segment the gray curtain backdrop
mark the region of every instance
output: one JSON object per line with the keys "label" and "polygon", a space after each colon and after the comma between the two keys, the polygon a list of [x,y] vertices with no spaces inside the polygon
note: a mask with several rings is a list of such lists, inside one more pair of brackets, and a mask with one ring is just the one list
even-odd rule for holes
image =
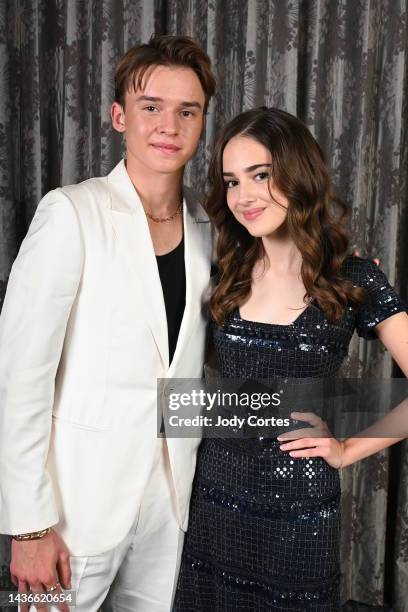
{"label": "gray curtain backdrop", "polygon": [[[109,110],[113,97],[113,74],[118,59],[131,45],[146,41],[152,32],[192,35],[212,57],[219,89],[212,104],[198,153],[187,169],[187,182],[204,191],[206,169],[215,132],[238,112],[258,105],[279,106],[305,119],[327,154],[339,193],[353,208],[353,238],[363,255],[381,257],[381,266],[406,300],[408,260],[407,233],[407,49],[407,0],[179,0],[1,0],[0,15],[0,300],[4,293],[11,264],[41,196],[52,188],[108,173],[121,157],[122,143],[110,126]],[[392,600],[395,611],[408,612],[408,446],[404,443],[343,471],[343,596],[377,606]],[[353,375],[388,377],[394,373],[391,361],[378,342],[367,343],[355,338],[345,371]],[[7,582],[5,567],[9,542],[3,538],[1,586]]]}

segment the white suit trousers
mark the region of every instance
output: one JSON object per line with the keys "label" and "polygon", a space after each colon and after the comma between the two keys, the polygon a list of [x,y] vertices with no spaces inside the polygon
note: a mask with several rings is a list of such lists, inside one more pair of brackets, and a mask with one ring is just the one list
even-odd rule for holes
{"label": "white suit trousers", "polygon": [[72,590],[76,591],[76,606],[72,608],[77,612],[121,612],[170,612],[182,550],[184,532],[178,527],[175,508],[176,500],[165,439],[158,439],[155,458],[140,508],[136,513],[135,521],[128,535],[113,549],[99,555],[90,557],[71,557],[72,583]]}

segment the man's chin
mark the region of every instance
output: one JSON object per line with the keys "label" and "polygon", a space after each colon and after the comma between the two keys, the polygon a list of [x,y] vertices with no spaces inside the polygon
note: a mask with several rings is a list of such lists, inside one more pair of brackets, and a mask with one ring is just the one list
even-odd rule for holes
{"label": "man's chin", "polygon": [[184,168],[188,160],[187,160],[183,159],[174,159],[152,160],[150,166],[153,171],[160,173],[167,174],[171,174],[179,172]]}
{"label": "man's chin", "polygon": [[169,167],[158,167],[152,168],[157,174],[168,175],[178,174],[184,170],[185,164],[181,165]]}

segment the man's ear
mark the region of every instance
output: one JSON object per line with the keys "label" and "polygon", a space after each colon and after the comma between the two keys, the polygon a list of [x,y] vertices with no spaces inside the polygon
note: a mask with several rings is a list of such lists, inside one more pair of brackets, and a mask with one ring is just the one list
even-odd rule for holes
{"label": "man's ear", "polygon": [[111,115],[112,125],[115,130],[119,132],[125,132],[125,114],[122,105],[115,101],[111,107]]}

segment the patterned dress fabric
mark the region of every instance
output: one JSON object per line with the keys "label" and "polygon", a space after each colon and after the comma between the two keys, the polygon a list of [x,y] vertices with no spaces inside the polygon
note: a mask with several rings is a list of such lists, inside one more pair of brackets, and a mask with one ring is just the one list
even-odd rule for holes
{"label": "patterned dress fabric", "polygon": [[[205,439],[200,446],[190,510],[189,530],[186,534],[174,612],[300,611],[331,612],[340,609],[339,517],[340,485],[338,471],[330,467],[322,458],[294,459],[280,449],[276,438],[249,438]],[[354,331],[368,339],[376,338],[374,328],[381,321],[406,309],[382,273],[371,261],[349,256],[343,266],[343,275],[367,290],[367,301],[358,308],[346,307],[339,324],[330,324],[320,309],[310,304],[290,325],[265,324],[243,320],[238,309],[231,314],[221,329],[213,325],[213,340],[222,377],[247,380],[270,379],[274,377],[323,378],[334,376],[347,354],[349,343]]]}

